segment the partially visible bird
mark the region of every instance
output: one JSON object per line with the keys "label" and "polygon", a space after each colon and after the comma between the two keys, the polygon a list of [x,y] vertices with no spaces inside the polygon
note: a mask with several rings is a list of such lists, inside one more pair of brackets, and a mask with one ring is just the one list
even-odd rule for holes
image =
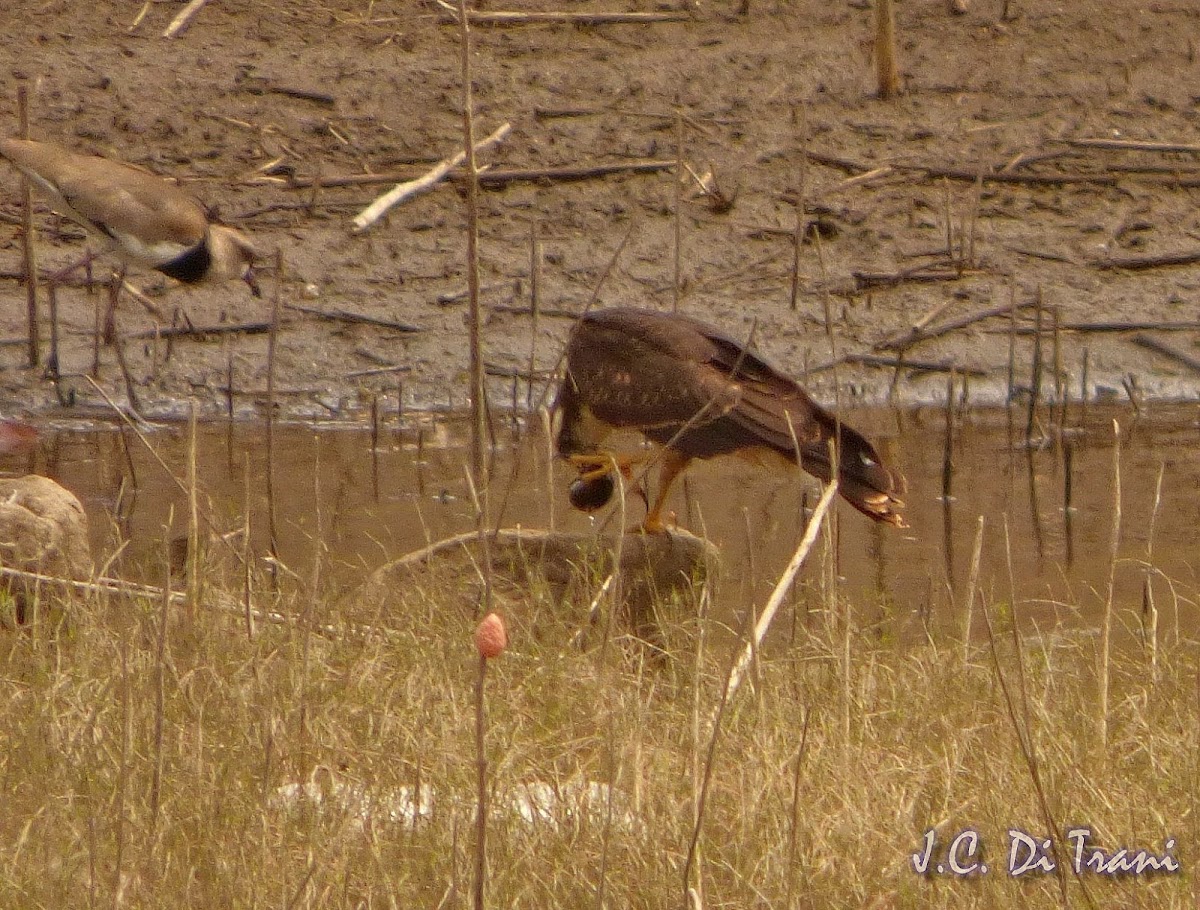
{"label": "partially visible bird", "polygon": [[907,487],[903,475],[886,465],[868,440],[815,402],[800,385],[718,330],[690,317],[634,308],[609,308],[584,315],[574,326],[567,346],[565,371],[554,407],[562,414],[556,449],[578,467],[580,474],[570,489],[572,505],[588,511],[602,507],[612,495],[614,468],[630,477],[630,467],[644,456],[606,452],[601,445],[612,430],[633,428],[664,448],[657,495],[641,527],[647,532],[663,531],[662,510],[671,484],[692,459],[736,454],[761,465],[789,462],[826,481],[831,478],[830,443],[837,447],[839,492],[851,505],[874,520],[904,528],[904,518],[897,512]]}
{"label": "partially visible bird", "polygon": [[210,222],[202,203],[167,180],[124,163],[70,151],[51,143],[10,138],[0,139],[0,155],[7,159],[49,199],[53,208],[101,238],[124,260],[148,266],[184,283],[243,278],[258,297],[252,266],[259,251],[240,230]]}

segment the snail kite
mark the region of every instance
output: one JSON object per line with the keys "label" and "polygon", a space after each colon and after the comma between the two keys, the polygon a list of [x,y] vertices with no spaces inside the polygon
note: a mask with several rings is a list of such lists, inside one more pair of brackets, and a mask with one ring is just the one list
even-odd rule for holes
{"label": "snail kite", "polygon": [[576,464],[581,474],[571,487],[571,504],[588,511],[602,507],[612,495],[614,467],[629,477],[630,465],[641,457],[608,453],[600,445],[612,430],[633,428],[663,448],[658,494],[641,528],[650,532],[663,530],[661,512],[670,485],[692,459],[736,454],[762,465],[785,460],[800,467],[824,481],[830,478],[830,442],[839,449],[839,493],[857,509],[874,520],[904,528],[903,518],[894,509],[902,507],[906,484],[902,474],[886,466],[870,442],[820,406],[795,382],[718,330],[689,317],[635,308],[609,308],[584,315],[574,326],[567,346],[565,371],[555,405],[562,418],[557,440],[558,453]]}

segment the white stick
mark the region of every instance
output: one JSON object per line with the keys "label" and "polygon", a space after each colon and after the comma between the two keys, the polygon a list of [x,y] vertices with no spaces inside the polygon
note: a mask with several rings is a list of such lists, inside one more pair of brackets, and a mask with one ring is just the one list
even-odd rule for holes
{"label": "white stick", "polygon": [[167,39],[176,38],[189,24],[192,19],[210,0],[191,0],[184,8],[172,21],[164,31],[162,37]]}
{"label": "white stick", "polygon": [[[360,233],[374,224],[392,207],[405,199],[431,188],[445,178],[447,174],[465,160],[465,151],[460,151],[453,156],[442,161],[422,177],[398,184],[385,194],[379,197],[353,219],[353,233]],[[511,123],[505,122],[497,130],[474,146],[476,152],[484,151],[501,142],[511,130]]]}
{"label": "white stick", "polygon": [[[740,686],[751,663],[753,655],[759,648],[776,613],[816,540],[825,516],[837,492],[837,479],[828,484],[811,517],[799,545],[756,622],[751,639],[747,643],[730,673],[726,689],[724,703],[728,704]],[[710,726],[717,720],[715,711]]]}

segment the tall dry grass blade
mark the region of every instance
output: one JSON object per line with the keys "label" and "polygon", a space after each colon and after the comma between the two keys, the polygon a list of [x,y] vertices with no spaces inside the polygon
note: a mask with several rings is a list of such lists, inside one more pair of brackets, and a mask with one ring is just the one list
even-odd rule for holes
{"label": "tall dry grass blade", "polygon": [[1142,605],[1142,626],[1143,646],[1149,655],[1150,673],[1151,682],[1158,683],[1159,674],[1158,649],[1157,643],[1158,627],[1158,610],[1155,602],[1151,578],[1148,571],[1143,578]]}
{"label": "tall dry grass blade", "polygon": [[[93,379],[99,379],[101,366],[100,353],[101,343],[104,332],[104,314],[108,309],[102,305],[100,296],[96,295],[93,302],[92,362],[89,375]],[[108,295],[114,299],[119,292],[112,282],[109,282],[107,287]]]}
{"label": "tall dry grass blade", "polygon": [[960,269],[974,269],[977,263],[976,254],[977,222],[982,200],[983,174],[986,167],[982,159],[979,163],[978,174],[974,183],[968,228],[966,234],[966,249],[960,264]]}
{"label": "tall dry grass blade", "polygon": [[1061,438],[1062,430],[1066,427],[1068,398],[1068,393],[1066,385],[1066,373],[1064,367],[1061,322],[1061,306],[1053,306],[1052,311],[1052,348],[1055,394],[1055,403],[1058,414],[1057,424],[1058,430],[1056,437]]}
{"label": "tall dry grass blade", "polygon": [[[31,180],[22,176],[22,248],[26,288],[27,320],[27,354],[29,367],[38,367],[40,360],[40,333],[38,304],[37,237],[33,216],[33,190]],[[17,88],[18,134],[21,139],[29,139],[28,89],[23,81]]]}
{"label": "tall dry grass blade", "polygon": [[[612,560],[613,570],[607,598],[609,608],[605,611],[598,662],[604,666],[616,614],[623,601],[625,591],[621,569],[624,549],[625,528],[628,526],[626,497],[628,492],[623,474],[617,467],[615,460],[610,456],[609,466],[616,485],[615,494],[618,503],[616,512],[619,524],[620,532],[616,535],[612,550]],[[598,594],[597,602],[603,604],[604,598]]]}
{"label": "tall dry grass blade", "polygon": [[1012,409],[1015,403],[1016,369],[1016,332],[1017,308],[1015,304],[1015,285],[1009,284],[1010,296],[1008,312],[1009,317],[1008,328],[1008,358],[1006,406],[1011,424],[1012,418]]}
{"label": "tall dry grass blade", "polygon": [[676,159],[674,173],[675,182],[673,208],[673,287],[672,308],[673,312],[679,312],[682,294],[682,266],[683,254],[682,249],[683,239],[682,226],[683,190],[685,178],[684,142],[684,126],[682,109],[677,107],[675,114]]}
{"label": "tall dry grass blade", "polygon": [[235,380],[233,356],[233,348],[231,336],[227,335],[222,338],[222,345],[225,356],[225,387],[224,392],[226,407],[226,417],[232,426],[235,414]]}
{"label": "tall dry grass blade", "polygon": [[[806,218],[809,165],[808,149],[809,137],[806,106],[801,105],[799,122],[797,126],[801,146],[800,167],[795,205],[795,222],[792,240],[793,244],[790,282],[789,305],[793,312],[797,310],[800,287],[800,273],[801,253],[806,226]],[[792,107],[792,120],[796,121],[796,107]]]}
{"label": "tall dry grass blade", "polygon": [[942,495],[943,501],[948,502],[952,499],[954,464],[953,452],[954,448],[954,399],[956,372],[952,367],[947,380],[946,402],[944,412],[944,434],[942,480]]}
{"label": "tall dry grass blade", "polygon": [[1152,576],[1155,571],[1153,559],[1154,537],[1162,496],[1162,487],[1166,461],[1160,461],[1151,515],[1147,531],[1146,565],[1143,586],[1143,620],[1145,645],[1149,653],[1152,681],[1157,682],[1159,669],[1157,635],[1159,617],[1153,594]]}
{"label": "tall dry grass blade", "polygon": [[136,389],[136,384],[125,356],[124,343],[119,337],[114,344],[114,351],[126,391],[129,411],[144,422],[141,412],[141,408]]}
{"label": "tall dry grass blade", "polygon": [[1089,399],[1089,382],[1090,348],[1085,347],[1082,356],[1080,387],[1080,425],[1083,425],[1086,421],[1087,408]]}
{"label": "tall dry grass blade", "polygon": [[968,576],[968,585],[964,610],[962,641],[962,660],[964,664],[968,663],[970,651],[970,637],[973,621],[973,611],[978,582],[985,525],[985,515],[980,514],[977,519],[977,527]]}
{"label": "tall dry grass blade", "polygon": [[530,350],[528,366],[529,377],[526,390],[526,411],[531,413],[533,404],[533,394],[540,312],[542,252],[541,244],[538,234],[538,225],[536,221],[530,226],[530,261],[529,265],[530,281],[530,307],[531,317],[530,340]]}
{"label": "tall dry grass blade", "polygon": [[469,303],[469,364],[472,448],[471,453],[472,486],[476,494],[477,531],[483,564],[484,584],[482,615],[491,613],[493,600],[492,571],[488,533],[488,505],[490,500],[489,463],[485,457],[484,442],[487,435],[488,404],[486,398],[478,251],[479,218],[478,201],[479,177],[476,157],[471,58],[472,54],[471,30],[465,0],[458,0],[459,24],[459,47],[466,186],[467,268]]}
{"label": "tall dry grass blade", "polygon": [[774,617],[808,556],[836,496],[838,484],[836,476],[826,487],[810,518],[803,537],[757,620],[746,643],[732,664],[720,699],[709,719],[709,740],[691,838],[683,871],[683,884],[685,903],[692,888],[691,878],[704,819],[704,812],[711,782],[722,719],[727,708],[739,689],[751,665],[755,651],[760,647]]}
{"label": "tall dry grass blade", "polygon": [[1095,717],[1098,740],[1102,759],[1106,758],[1108,742],[1108,711],[1111,665],[1111,634],[1116,570],[1121,528],[1121,487],[1120,464],[1121,437],[1119,423],[1113,419],[1113,487],[1112,518],[1109,545],[1109,562],[1104,611],[1101,624],[1100,651],[1098,659],[1098,694]]}
{"label": "tall dry grass blade", "polygon": [[150,792],[150,826],[149,841],[153,853],[156,840],[156,832],[160,814],[161,788],[163,768],[163,753],[165,709],[165,652],[171,599],[170,516],[163,528],[163,583],[156,643],[154,680],[155,696],[153,768]]}
{"label": "tall dry grass blade", "polygon": [[[474,910],[483,910],[485,905],[487,808],[488,804],[487,777],[487,760],[485,746],[486,723],[484,690],[488,658],[481,653],[478,660],[474,694],[476,762],[476,784],[474,873],[472,895]],[[460,8],[465,0],[459,0]],[[465,28],[465,15],[462,19]]]}
{"label": "tall dry grass blade", "polygon": [[204,576],[200,534],[200,515],[198,485],[197,417],[194,400],[189,400],[189,428],[186,472],[188,512],[186,570],[187,574],[187,609],[189,620],[194,621],[203,596],[202,585]]}
{"label": "tall dry grass blade", "polygon": [[601,852],[596,891],[596,910],[604,910],[607,886],[610,848],[613,831],[614,799],[617,781],[617,761],[616,752],[617,732],[614,714],[610,712],[608,716],[608,734],[606,738],[607,763],[610,770],[610,778],[606,793],[604,815],[601,833]]}
{"label": "tall dry grass blade", "polygon": [[1032,443],[1034,429],[1037,417],[1037,409],[1041,395],[1042,357],[1042,342],[1044,307],[1043,291],[1039,285],[1036,297],[1036,314],[1034,340],[1031,368],[1031,380],[1025,437],[1025,445],[1029,447]]}
{"label": "tall dry grass blade", "polygon": [[[691,757],[691,802],[694,845],[689,849],[689,863],[696,871],[691,875],[686,868],[683,882],[686,893],[698,896],[703,893],[704,855],[699,836],[704,812],[705,786],[705,769],[708,765],[703,758],[701,715],[707,634],[707,624],[702,618],[697,627],[695,655],[693,664],[690,749]],[[710,738],[709,755],[715,754],[715,735]]]}
{"label": "tall dry grass blade", "polygon": [[474,119],[471,57],[472,51],[471,31],[464,0],[459,0],[459,48],[464,146],[467,249],[469,372],[471,410],[472,456],[471,466],[477,489],[484,490],[487,485],[484,441],[486,436],[485,419],[485,389],[478,251],[478,170],[474,144]]}
{"label": "tall dry grass blade", "polygon": [[555,447],[551,415],[549,409],[543,405],[538,410],[545,441],[545,459],[546,502],[548,519],[547,524],[550,531],[554,531],[556,527],[556,517],[554,487],[554,469]]}
{"label": "tall dry grass blade", "polygon": [[124,865],[127,836],[126,804],[131,770],[132,732],[132,686],[130,666],[130,617],[119,617],[118,622],[119,677],[118,682],[120,705],[120,734],[117,783],[112,812],[113,825],[115,830],[115,856],[113,862],[112,907],[116,910],[121,906],[125,889],[125,872]]}
{"label": "tall dry grass blade", "polygon": [[318,434],[314,440],[313,491],[314,514],[313,557],[309,586],[312,593],[305,611],[309,613],[320,597],[321,574],[325,543],[324,530],[324,517],[321,505],[322,500],[321,489],[321,438]]}
{"label": "tall dry grass blade", "polygon": [[250,460],[248,454],[243,463],[243,512],[242,535],[242,593],[245,627],[248,640],[254,640],[254,613],[252,602],[251,500]]}
{"label": "tall dry grass blade", "polygon": [[801,821],[801,790],[802,772],[808,744],[808,735],[811,717],[811,709],[804,706],[800,742],[794,763],[792,786],[793,790],[788,832],[787,865],[787,878],[784,907],[794,907],[793,898],[796,887],[797,856],[799,840],[799,829]]}
{"label": "tall dry grass blade", "polygon": [[1075,508],[1073,504],[1074,448],[1074,443],[1069,437],[1064,440],[1062,448],[1063,470],[1064,481],[1063,496],[1064,534],[1066,564],[1070,568],[1074,563],[1074,518]]}
{"label": "tall dry grass blade", "polygon": [[47,295],[48,315],[50,326],[50,343],[45,375],[52,380],[60,403],[65,404],[60,387],[59,330],[57,287],[52,281],[47,288]]}
{"label": "tall dry grass blade", "polygon": [[943,216],[945,228],[945,260],[952,262],[956,260],[953,211],[951,198],[950,181],[946,178],[942,178],[942,194]]}
{"label": "tall dry grass blade", "polygon": [[372,469],[371,474],[373,499],[377,504],[380,500],[380,470],[379,447],[381,417],[380,410],[379,395],[376,393],[371,396],[371,447],[370,445]]}
{"label": "tall dry grass blade", "polygon": [[1038,762],[1031,735],[1027,700],[1024,679],[1024,671],[1015,598],[1015,579],[1013,573],[1010,541],[1006,516],[1004,523],[1006,554],[1009,576],[1012,631],[1016,647],[1014,655],[1017,664],[1021,699],[1021,717],[1010,686],[1001,664],[995,632],[986,603],[981,611],[988,639],[993,668],[1000,688],[1006,710],[1034,789],[1050,842],[1051,853],[1060,887],[1060,899],[1064,907],[1069,906],[1064,872],[1060,861],[1058,829],[1041,782]]}
{"label": "tall dry grass blade", "polygon": [[265,482],[267,501],[268,545],[270,556],[272,584],[278,586],[278,567],[279,563],[275,487],[275,363],[282,303],[283,265],[282,250],[276,250],[276,279],[272,303],[267,360],[267,407],[266,450],[267,466]]}
{"label": "tall dry grass blade", "polygon": [[795,225],[793,233],[792,257],[790,273],[789,309],[797,312],[800,286],[800,274],[801,252],[806,223],[804,212],[805,205],[804,198],[804,188],[802,184],[798,192],[795,216]]}

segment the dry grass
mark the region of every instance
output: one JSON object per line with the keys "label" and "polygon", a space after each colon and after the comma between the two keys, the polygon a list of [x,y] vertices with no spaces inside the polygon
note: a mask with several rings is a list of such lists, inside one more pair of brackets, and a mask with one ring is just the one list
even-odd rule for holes
{"label": "dry grass", "polygon": [[[0,806],[0,907],[462,907],[468,905],[475,779],[472,690],[477,658],[461,583],[434,572],[377,603],[285,592],[271,605],[299,619],[293,624],[260,623],[250,638],[238,609],[172,609],[160,644],[162,604],[100,593],[69,607],[70,620],[54,629],[48,623],[0,638]],[[882,645],[864,630],[851,629],[850,678],[845,686],[842,631],[816,618],[792,645],[769,641],[723,719],[699,845],[699,895],[704,907],[1061,906],[1054,876],[1014,882],[1001,869],[1009,827],[1042,832],[1041,810],[987,651],[933,638],[921,646]],[[701,629],[694,603],[662,606],[668,661],[650,664],[635,642],[580,652],[568,645],[585,605],[553,603],[544,585],[507,604],[511,649],[489,668],[487,741],[493,806],[488,835],[489,907],[592,907],[603,878],[605,907],[685,907],[682,874],[693,826],[698,767],[707,751],[706,717],[721,697],[735,644],[727,629]],[[1188,857],[1200,839],[1195,804],[1200,771],[1199,649],[1192,643],[1160,642],[1157,684],[1141,651],[1113,651],[1107,750],[1095,739],[1096,664],[1093,634],[1066,634],[1023,641],[1029,735],[1052,814],[1062,825],[1090,824],[1098,844],[1160,849],[1168,834],[1178,839],[1184,874],[1086,880],[1096,906],[1194,907]],[[908,860],[932,825],[944,843],[962,828],[979,830],[994,873],[972,881],[918,878]],[[999,665],[1015,679],[1016,647],[1004,628],[1009,606],[981,601],[996,625]],[[515,809],[532,786],[558,808],[533,821]],[[205,597],[237,605],[243,596],[239,577],[222,590],[216,565]],[[415,821],[403,795],[432,787],[433,805]],[[586,808],[563,809],[586,782],[605,784]],[[835,601],[816,591],[794,606],[820,609]],[[389,634],[364,635],[352,622],[387,626]],[[851,695],[848,740],[839,693]],[[1086,906],[1079,884],[1070,881],[1071,903]]]}

